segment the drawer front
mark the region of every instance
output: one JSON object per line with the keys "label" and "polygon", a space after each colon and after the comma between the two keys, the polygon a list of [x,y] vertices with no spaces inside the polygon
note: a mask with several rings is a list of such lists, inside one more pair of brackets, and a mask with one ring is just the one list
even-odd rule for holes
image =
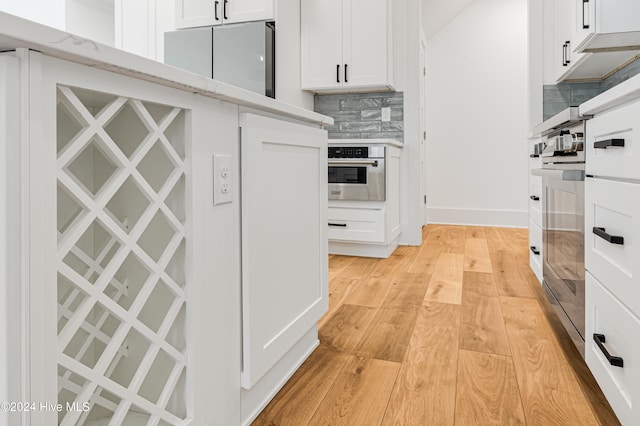
{"label": "drawer front", "polygon": [[[586,172],[588,175],[640,179],[640,147],[635,147],[635,143],[640,143],[640,102],[595,117],[587,121],[586,130]],[[612,144],[620,143],[620,139],[624,141],[624,146],[611,146],[604,148],[595,148],[596,144],[607,145],[607,141]]]}
{"label": "drawer front", "polygon": [[541,282],[543,277],[542,272],[543,272],[542,267],[543,247],[542,242],[542,228],[532,221],[530,221],[529,226],[529,234],[530,256],[530,267]]}
{"label": "drawer front", "polygon": [[[636,425],[640,416],[640,341],[640,321],[626,308],[599,282],[591,274],[586,273],[586,322],[585,345],[585,360],[592,373],[622,424],[627,425]],[[593,338],[595,333],[605,336],[604,346],[611,356],[622,357],[623,367],[613,366]]]}
{"label": "drawer front", "polygon": [[329,208],[328,217],[328,239],[342,241],[384,243],[385,237],[384,220],[385,216],[383,210],[333,208]]}
{"label": "drawer front", "polygon": [[[640,246],[636,241],[640,242],[640,184],[611,181],[594,178],[587,178],[585,184],[585,268],[607,286],[610,291],[627,305],[633,312],[640,313]],[[604,229],[604,234],[600,231],[601,237],[594,232],[594,227]],[[614,237],[623,237],[622,244],[617,244]],[[612,237],[610,242],[606,239],[607,235]]]}
{"label": "drawer front", "polygon": [[530,155],[529,160],[529,169],[532,169],[541,168],[542,166],[541,158],[539,156],[537,157],[531,157]]}
{"label": "drawer front", "polygon": [[539,176],[530,176],[529,203],[530,219],[540,227],[542,227],[542,178]]}

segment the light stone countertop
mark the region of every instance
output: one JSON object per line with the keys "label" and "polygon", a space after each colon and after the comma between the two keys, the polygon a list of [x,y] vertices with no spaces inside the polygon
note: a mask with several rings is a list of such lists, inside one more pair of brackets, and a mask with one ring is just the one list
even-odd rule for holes
{"label": "light stone countertop", "polygon": [[632,101],[640,99],[640,74],[629,79],[596,96],[580,105],[579,109],[580,115],[594,115],[626,103]]}
{"label": "light stone countertop", "polygon": [[382,144],[403,148],[404,144],[394,139],[385,138],[383,139],[329,139],[328,141],[329,145],[361,145]]}
{"label": "light stone countertop", "polygon": [[329,117],[212,79],[86,39],[46,26],[5,13],[0,12],[0,51],[9,51],[21,48],[26,48],[38,51],[46,55],[104,70],[113,72],[197,94],[319,125],[333,125],[333,119]]}

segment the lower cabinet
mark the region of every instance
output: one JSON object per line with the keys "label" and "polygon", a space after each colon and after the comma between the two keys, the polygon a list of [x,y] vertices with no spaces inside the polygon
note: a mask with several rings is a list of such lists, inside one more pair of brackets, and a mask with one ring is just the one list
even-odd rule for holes
{"label": "lower cabinet", "polygon": [[586,277],[586,318],[585,353],[586,362],[610,404],[623,425],[632,425],[637,424],[640,413],[640,366],[637,362],[640,351],[640,320],[592,275],[587,272]]}
{"label": "lower cabinet", "polygon": [[328,215],[328,238],[334,241],[357,242],[385,243],[386,238],[386,228],[385,224],[386,212],[382,209],[375,209],[330,207]]}
{"label": "lower cabinet", "polygon": [[[542,224],[543,220],[542,205],[542,177],[529,174],[529,227],[530,267],[540,282],[542,283],[543,279],[543,241]],[[535,146],[540,143],[540,139],[533,139],[529,141],[530,152],[529,161],[529,171],[542,167],[541,161],[538,155],[533,153]]]}
{"label": "lower cabinet", "polygon": [[326,131],[251,114],[242,114],[240,120],[241,131],[242,197],[242,274],[243,362],[242,387],[250,389],[313,327],[328,308],[327,221],[327,164]]}

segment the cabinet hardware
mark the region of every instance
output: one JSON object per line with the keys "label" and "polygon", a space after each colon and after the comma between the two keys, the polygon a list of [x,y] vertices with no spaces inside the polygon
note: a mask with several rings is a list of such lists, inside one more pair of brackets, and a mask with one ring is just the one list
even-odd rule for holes
{"label": "cabinet hardware", "polygon": [[228,20],[227,12],[227,8],[228,0],[224,0],[223,9],[223,16],[224,20]]}
{"label": "cabinet hardware", "polygon": [[344,67],[345,67],[344,72],[344,79],[345,83],[348,83],[348,64],[345,64]]}
{"label": "cabinet hardware", "polygon": [[565,67],[567,66],[566,55],[566,48],[567,46],[565,42],[562,47],[562,66]]}
{"label": "cabinet hardware", "polygon": [[219,21],[218,10],[219,12],[219,1],[216,0],[214,4],[215,20],[218,21]]}
{"label": "cabinet hardware", "polygon": [[340,65],[338,64],[337,63],[336,78],[337,83],[340,83]]}
{"label": "cabinet hardware", "polygon": [[589,4],[590,0],[583,0],[582,15],[582,21],[583,29],[589,29],[590,25],[588,19],[590,15],[589,12]]}
{"label": "cabinet hardware", "polygon": [[539,158],[539,154],[530,154],[530,158]]}
{"label": "cabinet hardware", "polygon": [[531,200],[535,201],[539,201],[540,199],[540,197],[535,195],[531,195],[530,198]]}
{"label": "cabinet hardware", "polygon": [[624,365],[623,358],[616,356],[612,356],[603,344],[606,343],[605,335],[601,334],[594,333],[593,338],[596,343],[598,347],[606,358],[610,365],[618,367],[623,368]]}
{"label": "cabinet hardware", "polygon": [[598,141],[594,143],[594,148],[597,149],[605,149],[609,147],[625,147],[625,140],[623,139],[607,139],[609,140]]}
{"label": "cabinet hardware", "polygon": [[593,228],[592,232],[599,237],[603,239],[612,244],[623,245],[624,245],[624,238],[621,236],[613,236],[605,232],[605,228],[597,227],[593,227]]}
{"label": "cabinet hardware", "polygon": [[535,255],[540,255],[540,251],[534,246],[530,246],[530,248],[531,252]]}
{"label": "cabinet hardware", "polygon": [[328,226],[339,227],[347,227],[347,224],[332,223],[328,223]]}
{"label": "cabinet hardware", "polygon": [[570,41],[566,41],[565,44],[565,59],[566,63],[565,66],[566,66],[571,63],[570,58]]}

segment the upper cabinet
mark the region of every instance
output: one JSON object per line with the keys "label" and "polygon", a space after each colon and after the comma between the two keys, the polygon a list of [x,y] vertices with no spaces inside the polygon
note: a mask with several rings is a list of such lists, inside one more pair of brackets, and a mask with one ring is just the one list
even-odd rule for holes
{"label": "upper cabinet", "polygon": [[565,81],[601,80],[636,56],[640,43],[640,25],[634,17],[640,15],[640,3],[635,0],[615,0],[607,2],[595,2],[595,0],[545,0],[545,83],[550,84]]}
{"label": "upper cabinet", "polygon": [[274,19],[274,0],[176,0],[176,28],[186,28],[233,23]]}
{"label": "upper cabinet", "polygon": [[575,30],[574,49],[578,52],[595,52],[603,49],[636,48],[640,47],[640,2],[636,0],[610,0],[606,1],[586,0],[572,0],[574,8],[574,26]]}
{"label": "upper cabinet", "polygon": [[302,89],[323,92],[386,90],[393,90],[392,11],[392,2],[388,0],[306,0],[301,3]]}

